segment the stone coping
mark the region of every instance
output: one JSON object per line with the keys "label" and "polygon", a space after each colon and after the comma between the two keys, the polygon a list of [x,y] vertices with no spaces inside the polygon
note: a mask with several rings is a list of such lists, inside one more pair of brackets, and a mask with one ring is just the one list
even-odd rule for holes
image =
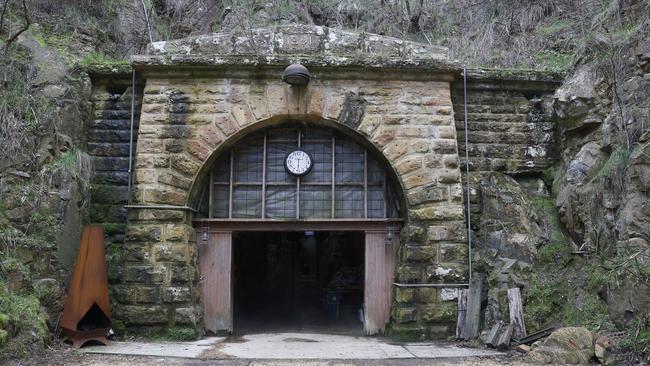
{"label": "stone coping", "polygon": [[334,28],[302,24],[286,24],[274,26],[194,36],[169,41],[153,42],[148,45],[146,53],[150,55],[218,55],[245,54],[259,56],[269,56],[281,54],[289,55],[293,54],[302,55],[336,55],[340,56],[369,55],[389,57],[431,59],[448,59],[448,48],[440,46],[420,43],[382,35],[362,32],[355,32]]}
{"label": "stone coping", "polygon": [[244,54],[240,55],[175,55],[135,55],[131,57],[131,64],[136,70],[165,69],[184,67],[200,67],[213,69],[226,68],[257,68],[265,66],[285,67],[293,63],[299,63],[309,68],[334,68],[393,69],[426,72],[424,71],[437,71],[443,73],[453,73],[463,69],[458,62],[442,59],[420,58],[406,58],[363,55],[359,56],[311,55],[276,55],[260,56]]}

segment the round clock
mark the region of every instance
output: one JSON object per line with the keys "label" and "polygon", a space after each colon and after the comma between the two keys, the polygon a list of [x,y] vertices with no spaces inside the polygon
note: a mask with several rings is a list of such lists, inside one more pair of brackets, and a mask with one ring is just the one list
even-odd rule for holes
{"label": "round clock", "polygon": [[295,149],[288,154],[285,160],[285,168],[289,174],[300,177],[307,175],[310,171],[313,165],[313,161],[310,155],[305,151],[301,149]]}

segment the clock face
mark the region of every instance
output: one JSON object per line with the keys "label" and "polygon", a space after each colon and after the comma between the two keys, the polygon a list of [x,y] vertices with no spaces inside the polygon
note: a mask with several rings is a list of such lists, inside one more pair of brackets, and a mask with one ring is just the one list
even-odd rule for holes
{"label": "clock face", "polygon": [[296,149],[288,154],[285,160],[285,167],[288,173],[295,176],[303,176],[309,173],[312,167],[312,159],[310,155],[305,151],[300,149]]}

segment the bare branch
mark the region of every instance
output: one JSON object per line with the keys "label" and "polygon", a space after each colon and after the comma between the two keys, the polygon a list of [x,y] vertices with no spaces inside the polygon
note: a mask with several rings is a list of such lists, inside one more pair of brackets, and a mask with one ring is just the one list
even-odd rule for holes
{"label": "bare branch", "polygon": [[8,38],[5,45],[4,50],[4,54],[6,55],[12,43],[15,42],[18,37],[24,32],[28,29],[31,23],[28,12],[25,0],[22,1],[23,14],[25,22],[25,23],[22,28],[19,29],[15,34]]}

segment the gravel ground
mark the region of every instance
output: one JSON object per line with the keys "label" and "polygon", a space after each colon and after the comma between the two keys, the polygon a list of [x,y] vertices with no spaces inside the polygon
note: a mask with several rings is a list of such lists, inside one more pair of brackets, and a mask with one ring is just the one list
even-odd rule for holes
{"label": "gravel ground", "polygon": [[61,365],[116,366],[160,365],[233,366],[281,366],[285,365],[298,366],[408,366],[433,365],[457,365],[478,366],[507,365],[527,365],[521,356],[515,354],[499,357],[478,357],[467,359],[458,358],[450,359],[365,360],[248,360],[244,359],[230,360],[204,360],[116,355],[86,354],[69,348],[65,346],[60,346],[42,352],[38,354],[33,354],[30,358],[22,360],[5,360],[0,364],[14,366],[23,365],[27,366],[48,365],[56,366]]}

